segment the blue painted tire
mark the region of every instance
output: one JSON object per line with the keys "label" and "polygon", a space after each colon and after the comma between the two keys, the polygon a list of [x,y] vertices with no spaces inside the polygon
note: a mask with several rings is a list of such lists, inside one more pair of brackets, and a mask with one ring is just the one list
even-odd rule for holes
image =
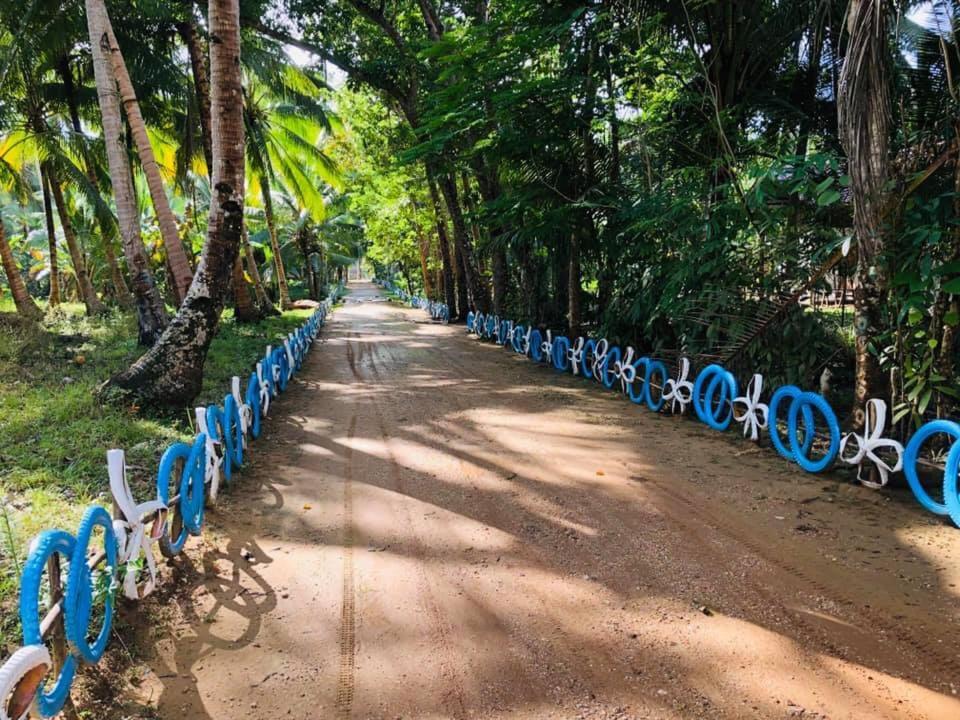
{"label": "blue painted tire", "polygon": [[485,338],[489,339],[493,337],[497,324],[496,317],[487,315]]}
{"label": "blue painted tire", "polygon": [[520,325],[516,325],[514,329],[514,334],[511,343],[514,351],[519,354],[522,353],[523,348],[522,344],[525,330],[524,326]]}
{"label": "blue painted tire", "polygon": [[499,333],[499,344],[504,347],[507,343],[509,325],[508,321],[504,320],[500,322]]}
{"label": "blue painted tire", "polygon": [[940,503],[934,500],[926,491],[920,482],[916,466],[920,450],[927,439],[936,434],[945,434],[954,439],[954,446],[951,450],[951,455],[960,437],[960,424],[952,421],[938,419],[925,424],[912,436],[905,450],[903,464],[903,470],[911,489],[919,503],[930,512],[940,515],[949,515],[950,511],[946,503]]}
{"label": "blue painted tire", "polygon": [[593,379],[592,368],[592,359],[595,354],[596,346],[596,342],[592,339],[587,339],[584,344],[581,360],[581,371],[583,379]]}
{"label": "blue painted tire", "polygon": [[[840,434],[838,422],[835,413],[823,397],[813,392],[804,392],[791,404],[788,414],[788,433],[791,451],[800,467],[810,473],[820,473],[833,463],[838,451],[840,442]],[[814,434],[811,408],[817,409],[820,413],[826,419],[830,438],[830,444],[827,451],[823,457],[815,461],[809,459],[807,455],[812,444]],[[797,440],[797,424],[801,408],[803,408],[805,429],[803,447]],[[808,410],[811,417],[808,421]]]}
{"label": "blue painted tire", "polygon": [[[176,463],[179,459],[186,463],[192,448],[184,443],[176,443],[168,448],[162,456],[158,470],[157,483],[157,498],[169,507],[171,495],[169,489],[171,479],[176,481],[177,493],[181,495],[181,514],[182,516],[183,499],[189,478],[185,464],[181,472],[180,478],[172,478]],[[162,554],[167,557],[172,557],[180,553],[189,534],[184,522],[183,526],[175,538],[171,538],[169,534],[170,527],[165,528],[164,533],[159,542]],[[169,515],[167,521],[168,526],[172,523]]]}
{"label": "blue painted tire", "polygon": [[239,469],[243,463],[243,434],[238,405],[232,395],[228,393],[224,400],[224,415],[225,455],[235,469]]}
{"label": "blue painted tire", "polygon": [[617,379],[616,373],[613,367],[614,363],[621,361],[621,352],[618,346],[613,346],[608,351],[601,368],[601,376],[603,386],[608,389],[612,389]]}
{"label": "blue painted tire", "polygon": [[[797,387],[790,384],[777,389],[771,398],[768,408],[768,431],[772,444],[779,454],[785,459],[792,462],[797,462],[794,452],[784,444],[779,435],[777,423],[777,412],[780,404],[785,399],[791,399],[791,407],[804,392]],[[805,456],[812,446],[814,422],[812,410],[809,405],[803,404],[803,417],[805,429],[809,428],[811,432],[805,432],[804,441],[801,448]]]}
{"label": "blue painted tire", "polygon": [[111,516],[102,506],[91,506],[86,511],[80,523],[74,550],[71,560],[63,606],[65,633],[72,652],[88,664],[95,664],[101,659],[109,640],[114,605],[112,589],[105,594],[102,624],[95,640],[91,643],[87,638],[91,619],[93,614],[94,588],[92,571],[87,562],[87,551],[94,528],[98,526],[103,529],[103,539],[106,556],[106,567],[111,579],[109,586],[113,585],[117,572],[118,543],[113,528]]}
{"label": "blue painted tire", "polygon": [[542,344],[543,340],[540,332],[537,328],[531,332],[530,339],[529,357],[535,362],[541,362],[543,357]]}
{"label": "blue painted tire", "polygon": [[232,465],[227,456],[226,438],[230,435],[226,430],[225,424],[226,422],[224,411],[216,405],[208,405],[206,413],[207,431],[212,441],[220,444],[220,451],[224,459],[222,464],[224,479],[228,484],[232,479]]}
{"label": "blue painted tire", "polygon": [[[703,400],[703,404],[706,416],[706,424],[713,429],[722,432],[729,428],[733,417],[733,408],[732,401],[739,394],[736,380],[730,372],[723,368],[722,372],[715,373],[707,386]],[[726,402],[729,411],[722,419],[718,419],[719,409],[723,407]],[[717,410],[714,409],[713,398],[719,386],[720,392],[717,402]]]}
{"label": "blue painted tire", "polygon": [[272,354],[261,362],[261,368],[263,377],[270,399],[273,399],[278,394],[273,377],[272,372],[273,355]]}
{"label": "blue painted tire", "polygon": [[468,332],[473,332],[474,328],[475,319],[475,315],[473,311],[469,311],[466,320],[466,324]]}
{"label": "blue painted tire", "polygon": [[[206,501],[205,469],[206,463],[206,436],[199,433],[195,438],[184,468],[184,472],[190,490],[189,495],[189,506],[190,514],[184,516],[184,523],[190,534],[199,535],[202,531]],[[180,509],[184,509],[183,503]]]}
{"label": "blue painted tire", "polygon": [[635,381],[628,386],[628,395],[631,401],[636,404],[642,404],[646,402],[646,390],[650,374],[650,366],[651,360],[647,357],[640,357],[633,365],[635,372]]}
{"label": "blue painted tire", "polygon": [[700,421],[707,424],[708,420],[712,415],[711,408],[706,407],[704,400],[704,395],[706,388],[713,377],[725,372],[725,368],[717,364],[710,364],[699,372],[694,382],[694,386],[692,397],[695,413]]}
{"label": "blue painted tire", "polygon": [[277,363],[280,368],[280,376],[278,381],[278,385],[281,392],[285,392],[289,379],[289,374],[290,366],[286,351],[281,345],[276,351],[278,356]]}
{"label": "blue painted tire", "polygon": [[205,458],[204,449],[206,438],[202,433],[196,436],[193,446],[182,443],[176,443],[168,448],[161,458],[157,479],[158,499],[170,506],[169,484],[178,460],[184,462],[179,479],[175,478],[179,496],[179,510],[182,527],[176,538],[171,538],[166,531],[160,541],[161,552],[168,557],[173,557],[181,551],[189,534],[199,534],[202,528],[205,502],[204,468]]}
{"label": "blue painted tire", "polygon": [[[659,413],[663,407],[665,403],[664,393],[663,389],[669,377],[667,369],[663,362],[656,360],[652,360],[649,364],[646,373],[644,387],[644,394],[648,408],[655,413]],[[659,374],[661,378],[660,387],[660,394],[658,400],[654,402],[651,390],[655,374]]]}
{"label": "blue painted tire", "polygon": [[255,439],[259,437],[261,430],[261,413],[259,387],[257,379],[256,373],[252,373],[249,380],[245,396],[245,403],[251,407],[251,415],[248,429],[252,438]]}
{"label": "blue painted tire", "polygon": [[[71,562],[76,546],[76,539],[63,530],[45,530],[38,536],[22,571],[19,600],[19,612],[24,646],[44,644],[40,629],[40,606],[42,578],[49,558],[56,554],[60,555],[63,562]],[[56,716],[64,706],[77,669],[77,658],[72,654],[68,654],[60,671],[51,688],[47,690],[47,679],[43,680],[37,690],[35,701],[40,715],[46,718]],[[5,697],[0,702],[7,702]]]}
{"label": "blue painted tire", "polygon": [[563,335],[555,339],[553,349],[553,365],[556,370],[562,372],[566,372],[570,367],[570,360],[568,356],[568,352],[570,348],[570,342],[568,338]]}
{"label": "blue painted tire", "polygon": [[951,519],[957,527],[960,527],[960,488],[958,488],[958,472],[960,472],[960,441],[955,441],[952,446],[947,459],[945,470],[943,487],[944,503]]}

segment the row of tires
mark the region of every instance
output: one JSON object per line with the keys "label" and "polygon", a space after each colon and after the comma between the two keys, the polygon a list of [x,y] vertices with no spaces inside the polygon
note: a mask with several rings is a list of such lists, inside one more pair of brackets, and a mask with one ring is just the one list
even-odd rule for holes
{"label": "row of tires", "polygon": [[375,279],[376,284],[392,293],[403,302],[407,303],[410,307],[419,308],[425,310],[433,320],[448,324],[450,320],[450,313],[449,306],[445,303],[435,301],[419,296],[413,295],[387,280]]}
{"label": "row of tires", "polygon": [[[734,422],[743,425],[743,433],[757,443],[765,430],[773,447],[783,457],[811,473],[826,472],[837,460],[857,467],[857,477],[863,485],[876,489],[886,485],[892,473],[903,472],[918,502],[930,512],[948,517],[960,528],[960,492],[957,485],[960,468],[960,424],[949,420],[935,420],[922,425],[906,445],[885,436],[887,407],[883,399],[869,399],[863,432],[842,435],[835,412],[823,396],[789,384],[775,389],[767,403],[762,402],[763,376],[754,373],[741,396],[737,380],[731,372],[717,364],[706,365],[692,381],[690,360],[682,357],[674,375],[661,359],[635,356],[635,349],[613,346],[605,339],[554,337],[551,332],[501,319],[497,316],[471,312],[467,318],[467,331],[540,363],[596,382],[608,389],[617,388],[632,401],[658,413],[668,407],[672,413],[685,413],[691,404],[697,418],[716,431],[726,431]],[[934,498],[922,484],[918,467],[924,445],[936,435],[946,435],[951,445],[946,461],[942,482],[943,502]],[[781,428],[780,419],[784,420],[785,434]]]}
{"label": "row of tires", "polygon": [[[277,347],[269,346],[242,389],[240,377],[235,376],[222,404],[196,409],[197,433],[192,443],[174,443],[161,456],[156,481],[156,498],[137,504],[128,483],[123,450],[110,450],[107,454],[110,487],[116,510],[113,516],[101,506],[90,506],[84,514],[75,536],[63,530],[45,530],[32,541],[22,572],[18,603],[24,643],[0,668],[0,720],[21,720],[29,716],[52,718],[63,708],[79,666],[98,663],[109,641],[116,591],[134,600],[147,596],[157,584],[157,568],[152,545],[157,544],[162,555],[171,559],[182,551],[189,536],[202,533],[205,508],[215,503],[221,482],[229,484],[243,464],[249,441],[259,436],[272,399],[285,390],[326,320],[330,303],[324,303]],[[63,585],[60,615],[69,652],[54,678],[47,677],[53,666],[42,628],[42,601],[50,589],[44,579],[49,561],[57,556],[67,571]],[[94,554],[91,544],[101,545]]]}

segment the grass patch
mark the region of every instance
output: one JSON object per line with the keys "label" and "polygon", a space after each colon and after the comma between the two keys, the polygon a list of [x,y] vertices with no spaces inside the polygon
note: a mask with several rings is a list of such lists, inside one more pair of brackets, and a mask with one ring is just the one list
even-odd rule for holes
{"label": "grass patch", "polygon": [[[136,345],[135,318],[116,311],[99,318],[85,318],[82,305],[67,304],[48,313],[41,326],[31,327],[0,321],[0,497],[4,500],[0,520],[0,655],[20,643],[15,604],[20,571],[30,539],[42,529],[59,527],[72,532],[88,503],[110,504],[105,452],[112,447],[125,449],[137,498],[153,497],[156,470],[161,454],[171,443],[192,438],[192,407],[172,417],[148,417],[131,408],[98,404],[94,392],[101,383],[130,364],[144,350]],[[202,391],[195,404],[222,403],[235,373],[245,380],[268,344],[275,344],[309,317],[310,311],[299,309],[254,325],[237,324],[228,310],[208,354]],[[0,303],[0,312],[13,310],[8,301]]]}

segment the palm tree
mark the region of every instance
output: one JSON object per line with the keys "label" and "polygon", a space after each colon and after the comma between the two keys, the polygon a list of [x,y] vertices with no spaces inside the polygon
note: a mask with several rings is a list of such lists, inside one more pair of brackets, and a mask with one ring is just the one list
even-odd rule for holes
{"label": "palm tree", "polygon": [[241,242],[243,224],[244,176],[244,130],[240,65],[240,35],[239,0],[209,0],[208,23],[211,34],[219,40],[210,46],[213,165],[212,182],[214,194],[211,200],[207,237],[198,267],[188,293],[177,313],[156,344],[127,370],[109,381],[100,393],[107,395],[117,390],[136,395],[141,402],[154,405],[183,406],[195,398],[202,385],[204,363],[209,346],[216,332]]}
{"label": "palm tree", "polygon": [[856,358],[855,392],[853,412],[854,425],[861,428],[864,424],[867,400],[883,395],[884,382],[878,357],[870,349],[879,328],[883,327],[881,312],[886,283],[881,256],[884,250],[886,232],[884,210],[889,164],[888,150],[891,115],[888,36],[887,0],[851,0],[847,16],[848,34],[847,51],[840,79],[838,103],[840,137],[848,158],[854,209],[854,227],[858,246],[857,277],[860,290],[855,294]]}
{"label": "palm tree", "polygon": [[41,191],[48,245],[49,271],[49,288],[48,306],[52,308],[60,305],[60,285],[57,244],[51,198],[48,185],[45,180],[45,176],[38,171],[37,175],[41,182]]}
{"label": "palm tree", "polygon": [[193,273],[180,239],[176,220],[165,192],[164,185],[135,92],[106,10],[102,0],[92,0],[88,5],[88,14],[92,6],[98,24],[96,30],[103,30],[96,43],[102,46],[105,40],[124,109],[150,193],[164,245],[171,274],[174,293],[178,303],[182,303],[190,285]]}
{"label": "palm tree", "polygon": [[53,63],[27,41],[20,46],[12,70],[7,76],[6,98],[9,102],[11,121],[5,124],[0,142],[0,160],[17,175],[36,164],[40,166],[41,187],[48,187],[60,220],[81,298],[90,314],[100,313],[105,309],[90,280],[86,258],[72,225],[67,195],[62,189],[65,179],[94,206],[98,213],[108,216],[110,212],[96,189],[76,162],[88,152],[86,137],[67,129],[55,111],[55,98],[50,96],[50,89],[44,81],[46,72]]}
{"label": "palm tree", "polygon": [[[103,202],[94,209],[101,234],[101,246],[109,269],[117,300],[121,306],[130,307],[134,301],[122,273],[114,249],[114,243],[117,227],[115,218]],[[56,73],[61,82],[61,87],[53,91],[60,92],[65,99],[70,123],[74,135],[81,137],[83,132],[80,118],[77,85],[74,78],[69,53],[65,51],[56,62]],[[99,182],[92,153],[85,142],[81,141],[79,145],[83,167],[91,186],[99,190]]]}
{"label": "palm tree", "polygon": [[168,317],[151,271],[141,235],[139,213],[129,160],[123,141],[122,123],[117,86],[112,64],[108,59],[109,47],[104,29],[105,6],[102,0],[86,0],[86,10],[88,27],[93,57],[93,65],[107,156],[119,223],[121,240],[136,298],[138,317],[139,343],[152,346],[168,322]]}
{"label": "palm tree", "polygon": [[248,73],[245,89],[244,114],[247,138],[247,156],[252,178],[259,183],[265,218],[272,251],[281,309],[289,309],[291,305],[287,276],[280,250],[277,223],[272,194],[276,186],[295,196],[300,204],[318,221],[322,221],[325,212],[322,192],[317,183],[317,177],[330,185],[339,186],[340,176],[333,162],[322,150],[321,143],[326,134],[332,131],[331,116],[328,109],[311,94],[325,86],[300,69],[285,65],[269,84],[254,73]]}
{"label": "palm tree", "polygon": [[33,320],[37,319],[43,314],[27,291],[8,240],[2,219],[0,219],[0,257],[17,311],[22,317]]}
{"label": "palm tree", "polygon": [[75,232],[69,213],[66,197],[63,191],[56,161],[48,159],[41,163],[41,173],[49,187],[57,212],[64,238],[68,248],[81,297],[85,305],[88,315],[101,314],[107,309],[97,295],[90,278],[86,257]]}
{"label": "palm tree", "polygon": [[247,228],[247,224],[245,222],[242,243],[242,253],[245,259],[246,271],[249,273],[259,306],[264,315],[279,315],[280,313],[276,308],[267,294],[264,285],[249,238]]}

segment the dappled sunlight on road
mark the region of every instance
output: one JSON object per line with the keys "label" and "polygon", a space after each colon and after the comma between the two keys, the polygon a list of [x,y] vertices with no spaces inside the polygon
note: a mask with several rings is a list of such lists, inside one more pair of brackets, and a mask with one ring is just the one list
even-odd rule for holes
{"label": "dappled sunlight on road", "polygon": [[[201,717],[261,717],[286,714],[285,696],[300,697],[294,718],[335,717],[348,697],[352,716],[373,718],[778,717],[939,717],[960,713],[943,660],[952,650],[927,631],[953,598],[952,589],[931,586],[926,604],[907,604],[896,573],[937,574],[949,584],[956,571],[943,564],[957,545],[934,530],[918,536],[909,509],[890,508],[888,529],[844,502],[800,505],[805,522],[845,528],[837,534],[802,535],[781,508],[799,502],[808,479],[766,454],[727,461],[743,445],[682,419],[654,416],[615,395],[542,369],[464,336],[461,329],[423,322],[422,311],[358,301],[335,313],[328,341],[309,357],[302,392],[283,396],[271,431],[283,440],[255,462],[253,484],[226,498],[212,516],[224,533],[212,540],[179,641],[157,652],[160,716],[180,720],[185,701]],[[852,555],[844,538],[870,531],[884,561]],[[959,622],[949,613],[945,619],[954,636]],[[190,682],[163,678],[170,669]]]}

